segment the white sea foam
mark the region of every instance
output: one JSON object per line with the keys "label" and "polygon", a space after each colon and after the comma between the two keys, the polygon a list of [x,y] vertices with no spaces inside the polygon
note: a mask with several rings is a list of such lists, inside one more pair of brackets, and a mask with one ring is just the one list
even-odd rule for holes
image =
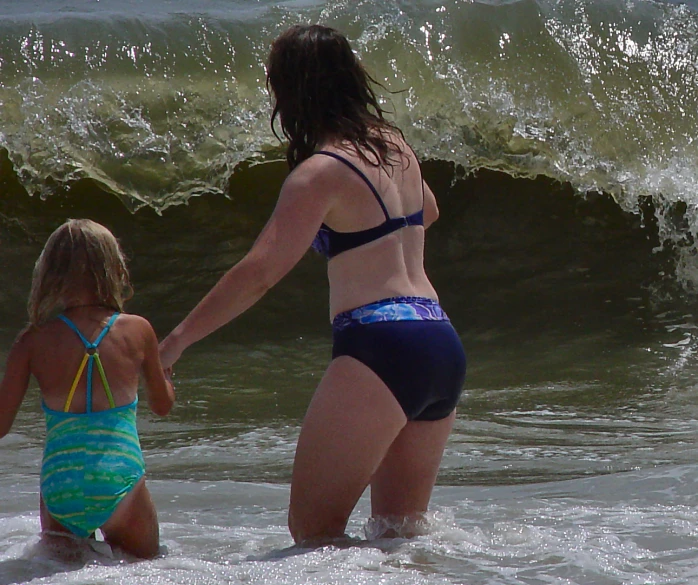
{"label": "white sea foam", "polygon": [[[410,539],[362,540],[340,546],[325,546],[314,550],[294,548],[284,522],[288,487],[224,482],[154,482],[152,489],[160,509],[164,556],[151,561],[133,562],[116,553],[113,558],[101,551],[89,550],[78,562],[62,563],[49,556],[38,542],[36,513],[3,515],[0,525],[0,584],[23,582],[63,585],[98,583],[187,584],[232,583],[285,585],[367,583],[438,585],[454,583],[503,584],[543,583],[596,584],[688,583],[696,573],[694,551],[698,543],[698,514],[692,484],[698,477],[698,468],[691,466],[654,472],[642,472],[529,486],[484,488],[466,487],[437,488],[432,507],[424,522],[424,534]],[[350,535],[361,537],[366,525],[368,502],[363,499],[349,526]],[[179,494],[177,501],[168,501],[168,494]]]}

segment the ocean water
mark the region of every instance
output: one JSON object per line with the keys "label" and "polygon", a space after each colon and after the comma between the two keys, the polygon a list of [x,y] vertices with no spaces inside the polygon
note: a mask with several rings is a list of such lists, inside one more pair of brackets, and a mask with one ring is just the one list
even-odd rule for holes
{"label": "ocean water", "polygon": [[441,207],[441,218],[427,233],[426,267],[467,350],[470,370],[423,534],[412,540],[374,540],[366,495],[350,520],[349,533],[361,540],[353,546],[294,549],[286,524],[291,464],[302,417],[331,353],[324,260],[311,253],[251,311],[190,350],[177,365],[178,403],[169,417],[159,420],[142,409],[139,422],[150,484],[160,515],[163,556],[153,561],[135,563],[99,545],[71,562],[58,561],[39,544],[38,477],[44,431],[36,388],[32,386],[11,434],[0,442],[0,583],[97,584],[319,583],[462,584],[698,584],[697,451],[698,434],[696,290],[698,286],[698,3],[637,0],[373,1],[114,0],[0,1],[0,356],[3,360],[24,318],[32,268],[48,234],[68,217],[89,217],[106,224],[120,237],[129,258],[137,294],[127,308],[147,316],[164,336],[232,263],[243,256],[268,217],[286,173],[282,148],[269,128],[270,103],[264,87],[264,64],[271,39],[293,22],[321,22],[342,29],[383,88],[385,103],[419,155]]}

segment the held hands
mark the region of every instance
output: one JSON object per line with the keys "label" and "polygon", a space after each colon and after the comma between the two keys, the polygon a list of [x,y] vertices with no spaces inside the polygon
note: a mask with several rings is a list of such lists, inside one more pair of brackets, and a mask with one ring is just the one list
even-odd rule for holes
{"label": "held hands", "polygon": [[159,345],[159,353],[162,366],[166,373],[168,372],[172,373],[172,367],[176,361],[180,358],[182,351],[176,342],[176,338],[170,333]]}
{"label": "held hands", "polygon": [[163,373],[167,382],[172,386],[173,390],[175,387],[173,380],[174,374],[173,369],[172,367],[168,367],[163,369]]}

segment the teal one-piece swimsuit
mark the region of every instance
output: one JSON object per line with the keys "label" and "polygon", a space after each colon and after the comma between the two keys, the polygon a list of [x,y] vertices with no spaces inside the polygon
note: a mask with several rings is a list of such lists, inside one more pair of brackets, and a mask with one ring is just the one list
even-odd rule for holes
{"label": "teal one-piece swimsuit", "polygon": [[[67,398],[63,412],[53,410],[42,404],[45,414],[47,431],[41,473],[41,494],[48,512],[63,526],[79,537],[88,537],[111,517],[119,503],[135,486],[146,472],[136,425],[137,397],[131,404],[116,407],[98,352],[98,346],[120,314],[116,312],[94,342],[89,342],[70,319],[63,315],[59,316],[79,337],[85,346],[86,351]],[[96,365],[111,408],[101,411],[92,411],[92,380]],[[69,413],[72,398],[86,368],[86,413]]]}

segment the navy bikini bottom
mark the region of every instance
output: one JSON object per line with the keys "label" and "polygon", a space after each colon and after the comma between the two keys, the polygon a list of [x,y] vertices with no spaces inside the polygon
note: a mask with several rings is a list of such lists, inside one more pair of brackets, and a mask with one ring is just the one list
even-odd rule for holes
{"label": "navy bikini bottom", "polygon": [[466,358],[460,339],[440,305],[435,300],[419,297],[393,297],[338,314],[333,321],[333,358],[346,355],[355,358],[375,372],[391,391],[402,408],[408,420],[432,421],[446,418],[455,408],[462,391],[466,370]]}

